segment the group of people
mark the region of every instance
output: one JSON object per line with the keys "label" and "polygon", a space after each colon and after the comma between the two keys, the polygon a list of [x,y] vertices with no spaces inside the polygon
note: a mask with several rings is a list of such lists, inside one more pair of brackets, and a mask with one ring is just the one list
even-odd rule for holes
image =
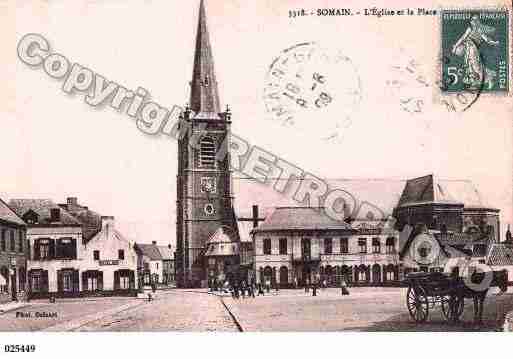
{"label": "group of people", "polygon": [[[232,297],[235,299],[255,298],[257,296],[264,296],[266,292],[268,295],[273,287],[276,292],[280,291],[277,283],[273,283],[268,277],[262,282],[258,283],[252,278],[249,282],[245,280],[229,282],[228,280],[220,281],[215,279],[211,282],[210,289],[212,292],[231,293]],[[318,288],[327,288],[327,284],[326,280],[320,281],[318,280],[311,283],[309,279],[307,279],[304,286],[305,293],[309,293],[311,287],[312,289],[312,295],[316,297]],[[349,295],[347,282],[342,278],[340,283],[341,295]],[[294,280],[294,288],[298,288],[298,283],[296,277]]]}
{"label": "group of people", "polygon": [[[272,286],[270,279],[266,279],[263,283],[256,283],[254,279],[249,281],[249,284],[246,280],[229,282],[228,280],[223,281],[219,281],[215,279],[211,282],[210,290],[213,292],[230,293],[234,299],[245,298],[254,298],[257,296],[264,296],[266,292],[270,293]],[[279,290],[277,283],[274,288],[277,293]]]}

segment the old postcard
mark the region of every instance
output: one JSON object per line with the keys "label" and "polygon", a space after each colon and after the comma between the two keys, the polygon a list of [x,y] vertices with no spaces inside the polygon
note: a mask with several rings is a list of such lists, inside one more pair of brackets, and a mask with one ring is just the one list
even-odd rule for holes
{"label": "old postcard", "polygon": [[[405,332],[513,332],[513,182],[512,7],[507,0],[417,1],[271,1],[205,0],[183,1],[79,1],[5,1],[0,4],[8,30],[1,35],[3,59],[0,203],[0,332],[201,332],[205,331],[252,332]],[[38,352],[30,340],[5,343],[4,352]]]}

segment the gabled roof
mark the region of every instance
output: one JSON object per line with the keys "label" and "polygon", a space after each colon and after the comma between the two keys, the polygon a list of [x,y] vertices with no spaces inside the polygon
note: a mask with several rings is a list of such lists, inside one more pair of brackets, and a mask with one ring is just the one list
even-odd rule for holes
{"label": "gabled roof", "polygon": [[415,204],[432,203],[446,204],[463,205],[467,208],[491,208],[484,201],[476,188],[471,181],[465,180],[440,180],[432,174],[407,180],[404,190],[401,196],[397,207]]}
{"label": "gabled roof", "polygon": [[136,250],[137,250],[143,255],[148,257],[152,260],[161,260],[163,259],[161,254],[157,245],[151,244],[141,244],[137,243],[135,246]]}
{"label": "gabled roof", "polygon": [[239,246],[237,240],[233,237],[237,234],[231,232],[227,227],[219,227],[210,237],[207,241],[206,246],[206,251],[205,256],[228,256],[237,255],[239,252]]}
{"label": "gabled roof", "polygon": [[60,207],[64,209],[74,217],[82,224],[83,230],[83,240],[85,244],[94,237],[101,229],[101,215],[91,210],[87,207],[79,205],[59,204]]}
{"label": "gabled roof", "polygon": [[253,223],[249,221],[238,221],[237,224],[241,243],[242,242],[252,242],[252,238],[250,234],[254,227],[253,228]]}
{"label": "gabled roof", "polygon": [[323,207],[318,208],[308,207],[277,207],[271,214],[266,217],[265,221],[258,226],[254,231],[257,232],[269,230],[312,230],[321,229],[325,230],[334,229],[351,229],[350,225],[344,222],[333,219],[326,214]]}
{"label": "gabled roof", "polygon": [[24,226],[26,225],[24,221],[1,199],[0,200],[0,220],[18,225]]}
{"label": "gabled roof", "polygon": [[489,252],[487,259],[487,264],[493,266],[513,266],[513,247],[508,246],[501,243],[502,244],[493,244]]}
{"label": "gabled roof", "polygon": [[[251,178],[233,178],[233,186],[235,195],[234,204],[236,212],[239,217],[251,217],[252,205],[259,205],[260,217],[265,217],[273,211],[275,207],[304,207],[313,205],[305,200],[299,203],[293,198],[299,186],[306,184],[303,179],[292,178],[288,181],[284,179],[269,178],[268,183],[263,184]],[[406,181],[390,179],[324,179],[330,190],[336,189],[346,191],[355,199],[358,210],[355,219],[366,219],[368,212],[376,212],[375,218],[387,217],[393,213],[393,209],[397,204]],[[282,193],[274,188],[286,188]]]}
{"label": "gabled roof", "polygon": [[[10,199],[9,205],[19,217],[23,217],[30,209],[39,216],[39,225],[43,225],[47,224],[52,225],[57,224],[71,226],[81,226],[81,223],[65,210],[49,199]],[[60,222],[50,222],[50,213],[51,209],[60,209]]]}
{"label": "gabled roof", "polygon": [[174,254],[172,249],[167,246],[157,246],[160,253],[162,259],[165,260],[173,260],[174,258]]}

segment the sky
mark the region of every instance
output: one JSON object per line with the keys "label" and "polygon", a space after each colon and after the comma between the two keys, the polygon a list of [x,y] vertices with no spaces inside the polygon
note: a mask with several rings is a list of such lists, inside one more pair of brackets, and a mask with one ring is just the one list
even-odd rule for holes
{"label": "sky", "polygon": [[[340,178],[382,178],[405,179],[434,173],[441,179],[471,179],[489,203],[500,209],[503,227],[512,220],[512,121],[513,103],[510,97],[484,95],[466,112],[449,112],[440,102],[440,92],[433,84],[439,70],[439,19],[435,16],[376,17],[369,16],[289,18],[289,10],[338,7],[336,1],[294,1],[261,1],[249,3],[232,0],[206,0],[206,8],[222,107],[230,104],[234,133],[319,177]],[[102,214],[115,216],[120,230],[130,239],[143,242],[175,243],[177,142],[167,136],[143,134],[130,117],[109,107],[93,108],[84,102],[84,94],[67,95],[62,90],[62,81],[52,79],[40,68],[30,68],[16,57],[16,44],[26,33],[40,33],[48,40],[52,50],[130,89],[142,87],[148,90],[152,100],[166,107],[183,106],[188,100],[199,1],[8,1],[2,2],[3,26],[10,28],[0,35],[4,49],[0,114],[4,123],[0,144],[0,198],[51,198],[60,204],[69,196],[78,196],[79,202]],[[356,103],[337,102],[327,111],[306,111],[297,113],[294,125],[285,125],[273,118],[266,108],[264,98],[271,63],[286,49],[299,43],[318,42],[328,54],[342,54],[350,60],[351,68],[331,68],[331,90],[340,98],[357,83],[360,97]],[[411,113],[401,108],[401,101],[410,98],[422,100],[421,112]],[[345,121],[336,140],[326,140],[343,117]],[[362,2],[347,1],[344,7],[362,10]],[[416,65],[412,76],[403,69],[412,62]],[[429,1],[416,6],[437,9]],[[398,1],[393,8],[405,8],[407,3]],[[419,86],[418,77],[426,79],[428,86]],[[373,1],[371,6],[381,8],[384,1]],[[400,89],[389,86],[401,82]]]}

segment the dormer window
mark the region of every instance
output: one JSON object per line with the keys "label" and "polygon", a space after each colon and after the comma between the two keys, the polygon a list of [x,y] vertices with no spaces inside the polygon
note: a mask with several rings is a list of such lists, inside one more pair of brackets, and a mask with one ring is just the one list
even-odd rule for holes
{"label": "dormer window", "polygon": [[22,217],[22,218],[26,223],[30,225],[37,224],[39,221],[39,215],[35,212],[32,210],[28,210]]}

